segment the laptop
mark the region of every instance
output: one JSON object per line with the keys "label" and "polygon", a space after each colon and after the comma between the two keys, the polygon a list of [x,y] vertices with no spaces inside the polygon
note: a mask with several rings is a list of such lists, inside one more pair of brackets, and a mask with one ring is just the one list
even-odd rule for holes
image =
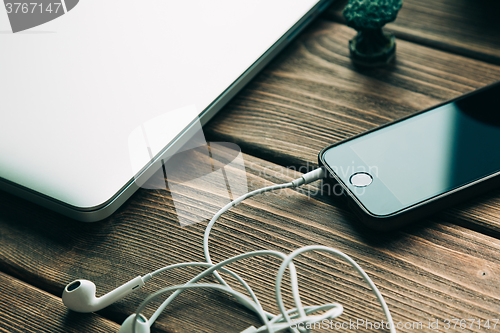
{"label": "laptop", "polygon": [[331,0],[257,0],[245,1],[223,0],[174,1],[156,0],[127,1],[119,0],[31,0],[27,3],[5,0],[0,12],[0,189],[21,197],[80,221],[91,222],[107,218],[159,169],[159,165],[186,147],[208,121],[314,18],[330,4]]}

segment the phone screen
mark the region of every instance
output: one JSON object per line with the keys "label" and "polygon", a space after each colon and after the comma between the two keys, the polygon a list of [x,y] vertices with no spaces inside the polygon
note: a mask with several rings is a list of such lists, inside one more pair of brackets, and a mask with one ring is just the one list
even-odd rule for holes
{"label": "phone screen", "polygon": [[[337,174],[347,186],[356,191],[359,199],[368,210],[377,215],[386,215],[446,192],[500,171],[500,83],[490,88],[454,101],[333,147],[324,153],[324,161],[335,169]],[[358,171],[365,171],[373,177],[373,183],[360,190],[350,185],[350,177]]]}

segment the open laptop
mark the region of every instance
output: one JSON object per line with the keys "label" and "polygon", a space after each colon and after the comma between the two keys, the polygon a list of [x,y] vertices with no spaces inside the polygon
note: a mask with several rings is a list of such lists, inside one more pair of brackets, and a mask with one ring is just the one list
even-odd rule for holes
{"label": "open laptop", "polygon": [[328,6],[331,0],[251,0],[247,1],[219,0],[178,1],[156,0],[127,1],[119,0],[31,0],[27,3],[4,0],[4,8],[0,8],[0,188],[4,190],[81,221],[97,221],[110,215],[126,200],[158,169],[158,165],[177,152],[260,70],[317,15]]}

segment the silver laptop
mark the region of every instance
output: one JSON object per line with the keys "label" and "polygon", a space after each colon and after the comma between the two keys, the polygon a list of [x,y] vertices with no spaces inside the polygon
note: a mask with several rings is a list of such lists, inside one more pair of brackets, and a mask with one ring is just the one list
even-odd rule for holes
{"label": "silver laptop", "polygon": [[158,165],[180,150],[221,108],[299,32],[317,15],[330,4],[331,0],[253,0],[245,1],[223,0],[174,1],[162,0],[121,1],[115,0],[31,0],[27,3],[5,0],[0,17],[0,188],[81,221],[97,221],[110,215],[158,169]]}

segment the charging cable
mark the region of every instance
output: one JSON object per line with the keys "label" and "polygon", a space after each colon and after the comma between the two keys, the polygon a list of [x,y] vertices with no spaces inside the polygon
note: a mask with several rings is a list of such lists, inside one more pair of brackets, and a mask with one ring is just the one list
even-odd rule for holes
{"label": "charging cable", "polygon": [[[303,306],[300,298],[297,274],[293,261],[298,256],[307,252],[324,252],[332,254],[348,262],[361,276],[373,292],[378,300],[384,313],[391,333],[395,333],[394,323],[388,308],[382,296],[376,286],[360,266],[350,257],[338,250],[326,246],[314,245],[300,248],[287,255],[278,251],[268,250],[255,251],[238,255],[214,265],[211,259],[209,249],[209,237],[214,224],[222,214],[246,199],[266,192],[288,188],[293,188],[319,180],[325,177],[325,172],[322,168],[318,168],[289,183],[267,187],[253,191],[238,198],[225,206],[216,213],[207,226],[204,236],[203,246],[206,262],[195,262],[175,264],[157,270],[142,277],[144,282],[164,272],[185,267],[202,267],[206,269],[185,284],[164,288],[148,296],[140,305],[137,310],[132,330],[135,333],[138,320],[144,318],[141,314],[148,304],[156,298],[167,293],[173,292],[158,308],[148,321],[150,327],[168,305],[183,291],[189,289],[210,288],[225,292],[235,297],[239,302],[258,315],[264,325],[258,328],[251,326],[240,333],[272,333],[288,329],[295,333],[305,333],[310,331],[306,327],[314,327],[314,323],[320,323],[324,320],[329,320],[339,317],[343,312],[343,306],[337,303],[332,303],[314,306]],[[279,258],[282,262],[275,279],[275,295],[280,314],[276,315],[264,311],[256,296],[248,284],[238,275],[224,266],[252,257],[261,257],[268,256]],[[284,272],[288,269],[290,276],[290,281],[295,308],[286,309],[283,302],[281,288]],[[220,275],[219,271],[228,274],[234,278],[246,291],[250,297],[232,289]],[[208,275],[214,275],[220,284],[210,283],[196,283]]]}

